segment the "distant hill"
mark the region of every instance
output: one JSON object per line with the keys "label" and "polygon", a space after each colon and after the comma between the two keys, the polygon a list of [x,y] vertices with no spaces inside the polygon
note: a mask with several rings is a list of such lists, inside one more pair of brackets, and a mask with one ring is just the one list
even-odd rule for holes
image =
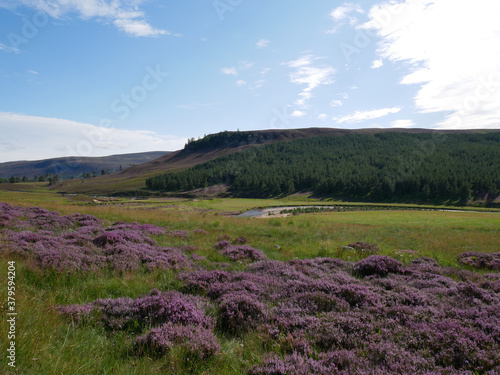
{"label": "distant hill", "polygon": [[54,175],[60,175],[62,179],[76,178],[80,177],[85,173],[92,174],[94,170],[99,176],[104,169],[108,173],[113,173],[119,171],[121,166],[122,169],[126,169],[134,165],[141,164],[155,159],[168,153],[164,151],[159,151],[155,152],[150,152],[116,155],[104,157],[73,157],[57,158],[35,161],[21,161],[0,163],[0,177],[4,178],[17,177],[23,178],[25,176],[32,180],[36,176],[51,174]]}
{"label": "distant hill", "polygon": [[[361,135],[372,136],[385,133],[426,134],[431,138],[442,135],[465,134],[489,134],[493,131],[485,130],[473,130],[439,131],[424,129],[360,129],[356,130],[320,128],[307,128],[305,129],[282,129],[274,130],[234,132],[224,132],[210,135],[198,140],[191,139],[183,150],[173,152],[143,164],[131,167],[121,172],[90,179],[83,181],[78,180],[64,181],[51,188],[61,192],[75,193],[109,194],[119,192],[128,192],[132,194],[140,190],[146,190],[146,179],[160,175],[188,171],[192,168],[205,163],[238,154],[250,149],[258,149],[273,144],[284,144],[308,138],[332,138],[353,135]],[[189,188],[209,186],[221,181],[221,179],[210,181],[207,177],[207,183],[191,184]],[[183,190],[183,187],[179,186],[172,190],[178,191]],[[163,190],[158,186],[149,185],[153,188]],[[197,168],[205,168],[204,165]],[[224,183],[230,180],[224,179]],[[228,159],[230,163],[232,159]]]}

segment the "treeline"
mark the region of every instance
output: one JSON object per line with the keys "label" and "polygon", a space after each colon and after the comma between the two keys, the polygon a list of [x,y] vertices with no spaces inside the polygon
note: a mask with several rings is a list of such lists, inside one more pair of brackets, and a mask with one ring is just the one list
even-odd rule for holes
{"label": "treeline", "polygon": [[190,138],[181,153],[186,153],[200,151],[205,151],[227,147],[236,147],[251,144],[259,144],[276,138],[276,134],[270,133],[240,132],[242,131],[232,132],[225,131],[220,133],[209,135],[197,140]]}
{"label": "treeline", "polygon": [[[47,173],[45,174],[35,175],[33,179],[28,178],[26,175],[21,178],[20,176],[11,176],[10,178],[6,178],[0,177],[0,183],[10,183],[33,182],[49,182],[50,186],[64,179],[60,174]],[[70,176],[69,179],[82,178],[80,179],[96,178],[99,174],[95,169],[91,172],[85,172],[79,176]],[[114,172],[110,169],[103,169],[100,171],[100,175],[106,175]],[[122,166],[120,166],[120,171],[122,170]]]}
{"label": "treeline", "polygon": [[0,176],[0,183],[10,183],[33,182],[46,182],[48,181],[50,185],[52,185],[60,181],[62,177],[58,174],[46,173],[48,174],[35,175],[33,179],[28,178],[27,176],[23,176],[22,178],[18,176],[12,176],[9,178],[1,178]]}
{"label": "treeline", "polygon": [[440,134],[378,133],[374,135],[357,134],[327,137],[323,136],[276,143],[253,148],[207,162],[180,172],[169,173],[149,178],[146,182],[148,189],[168,191],[186,191],[218,184],[229,184],[231,192],[238,196],[267,197],[289,194],[300,191],[311,191],[320,196],[337,196],[373,200],[402,199],[431,201],[436,200],[449,200],[465,202],[472,197],[493,199],[498,196],[500,184],[500,132],[491,132],[483,134]]}

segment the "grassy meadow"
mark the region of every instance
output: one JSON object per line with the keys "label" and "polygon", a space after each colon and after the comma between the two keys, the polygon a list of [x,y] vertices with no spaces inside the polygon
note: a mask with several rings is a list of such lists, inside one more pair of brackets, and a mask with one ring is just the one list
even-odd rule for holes
{"label": "grassy meadow", "polygon": [[[217,262],[227,263],[227,259],[214,249],[213,245],[223,239],[247,238],[250,246],[263,251],[269,259],[284,261],[320,257],[339,258],[348,261],[359,261],[363,256],[338,247],[359,241],[377,244],[382,255],[389,255],[407,264],[413,258],[396,250],[414,250],[423,256],[435,258],[441,266],[450,266],[465,269],[455,260],[458,254],[468,251],[491,253],[500,251],[500,212],[390,211],[367,211],[306,214],[291,217],[258,219],[229,216],[228,212],[241,212],[258,207],[312,204],[331,204],[335,202],[319,202],[302,197],[274,200],[228,199],[201,200],[165,199],[134,200],[120,199],[98,205],[89,197],[59,195],[41,188],[26,192],[0,191],[0,202],[26,207],[37,206],[66,215],[76,212],[93,215],[110,223],[118,221],[146,223],[178,230],[205,229],[209,234],[196,236],[191,234],[184,238],[163,236],[154,237],[161,246],[186,247],[207,259],[201,263],[208,269],[217,267]],[[146,294],[154,288],[164,291],[181,289],[177,271],[127,272],[118,273],[103,271],[80,274],[64,274],[37,269],[30,262],[2,251],[2,275],[0,283],[2,291],[0,326],[6,328],[6,291],[7,261],[16,261],[16,304],[19,316],[17,327],[17,368],[13,370],[6,366],[6,358],[1,358],[0,373],[15,374],[242,374],[251,366],[258,363],[265,349],[259,336],[252,332],[236,337],[217,332],[221,348],[218,355],[203,361],[190,358],[180,349],[174,349],[164,356],[138,355],[131,349],[131,333],[127,331],[110,332],[103,327],[88,324],[78,325],[57,313],[55,305],[84,304],[99,298],[135,297]],[[238,262],[223,266],[230,270],[241,270],[245,265]],[[6,353],[7,341],[3,338],[0,342],[0,352]],[[7,245],[1,236],[2,248]]]}

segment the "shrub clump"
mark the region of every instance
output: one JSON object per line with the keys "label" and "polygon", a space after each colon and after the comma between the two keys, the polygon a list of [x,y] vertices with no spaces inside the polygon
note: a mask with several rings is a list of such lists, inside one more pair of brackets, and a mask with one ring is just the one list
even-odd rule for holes
{"label": "shrub clump", "polygon": [[500,271],[500,252],[491,254],[471,252],[466,252],[458,255],[457,258],[458,262],[463,265],[466,265],[482,269],[488,269],[493,270]]}
{"label": "shrub clump", "polygon": [[154,328],[144,335],[137,338],[136,343],[141,347],[148,351],[159,354],[163,354],[169,351],[175,346],[181,347],[189,357],[207,358],[217,354],[220,350],[220,346],[212,330],[199,325],[191,325],[187,326],[179,324],[175,324],[168,322],[157,328]]}
{"label": "shrub clump", "polygon": [[390,273],[401,273],[403,270],[403,264],[397,260],[393,258],[386,256],[375,255],[364,259],[356,263],[354,267],[355,272],[362,276],[376,275],[381,277],[386,276]]}
{"label": "shrub clump", "polygon": [[219,300],[219,310],[217,324],[220,329],[232,334],[242,333],[257,327],[259,323],[263,322],[268,316],[267,306],[263,303],[258,301],[254,295],[242,292],[231,292],[222,296]]}
{"label": "shrub clump", "polygon": [[222,254],[228,257],[231,261],[243,260],[248,259],[254,261],[259,261],[267,259],[266,255],[260,250],[251,247],[246,245],[242,245],[236,246],[231,245],[223,248]]}

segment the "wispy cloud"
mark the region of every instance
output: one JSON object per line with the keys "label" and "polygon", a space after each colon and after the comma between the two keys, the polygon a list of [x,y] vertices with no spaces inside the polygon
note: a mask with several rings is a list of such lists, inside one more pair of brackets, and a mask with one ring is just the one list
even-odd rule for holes
{"label": "wispy cloud", "polygon": [[238,74],[238,72],[236,68],[234,67],[230,67],[228,68],[222,68],[221,71],[223,74],[228,75],[232,75],[237,76]]}
{"label": "wispy cloud", "polygon": [[257,48],[261,48],[260,49],[268,47],[270,43],[270,40],[266,39],[260,39],[256,44]]}
{"label": "wispy cloud", "polygon": [[244,80],[239,80],[235,82],[237,83],[235,84],[239,87],[244,86],[248,83]]}
{"label": "wispy cloud", "polygon": [[339,124],[346,123],[350,124],[352,123],[356,123],[368,120],[384,117],[390,114],[394,114],[400,112],[402,108],[396,107],[392,108],[386,108],[374,110],[364,111],[357,111],[353,114],[341,117],[336,117],[332,119]]}
{"label": "wispy cloud", "polygon": [[330,16],[335,23],[335,27],[327,32],[331,34],[335,33],[348,21],[351,26],[358,25],[359,21],[357,17],[351,15],[352,13],[356,13],[360,14],[364,13],[364,11],[359,4],[349,3],[345,3],[340,6],[336,8],[331,11]]}
{"label": "wispy cloud", "polygon": [[139,7],[143,1],[139,0],[56,0],[50,1],[46,0],[19,0],[16,5],[24,5],[45,13],[54,18],[59,19],[63,17],[67,17],[73,13],[77,14],[83,19],[87,20],[94,19],[104,22],[110,22],[129,35],[139,37],[154,37],[162,35],[171,35],[168,31],[156,28],[150,25],[146,20],[145,14]]}
{"label": "wispy cloud", "polygon": [[331,101],[330,106],[334,107],[338,107],[343,105],[343,102],[340,100],[332,100],[332,103]]}
{"label": "wispy cloud", "polygon": [[373,62],[371,66],[372,69],[377,69],[383,66],[383,60],[377,60],[373,61]]}
{"label": "wispy cloud", "polygon": [[307,113],[303,111],[296,110],[291,113],[292,118],[293,117],[294,117],[298,118],[306,116]]}
{"label": "wispy cloud", "polygon": [[305,105],[306,101],[312,97],[312,91],[320,85],[326,85],[334,83],[333,78],[336,69],[328,65],[319,65],[315,62],[320,59],[320,58],[310,54],[309,55],[305,55],[296,60],[285,63],[283,64],[294,70],[290,75],[290,79],[291,83],[299,85],[305,85],[304,90],[299,95],[300,98],[294,104],[301,106]]}
{"label": "wispy cloud", "polygon": [[152,151],[171,151],[181,149],[188,139],[180,137],[160,134],[150,131],[116,129],[118,128],[105,128],[63,119],[39,117],[13,113],[0,112],[0,130],[2,137],[0,144],[0,162],[20,160],[36,160],[55,157],[78,156],[103,156],[113,154]]}
{"label": "wispy cloud", "polygon": [[[500,128],[500,40],[500,2],[496,0],[478,0],[473,2],[450,0],[413,0],[400,3],[386,2],[372,7],[369,13],[370,21],[359,27],[375,30],[380,39],[379,52],[382,57],[406,65],[409,71],[400,83],[417,85],[421,87],[415,97],[416,108],[425,113],[442,112],[447,116],[434,126],[446,128]],[[464,22],[472,26],[464,28]]]}
{"label": "wispy cloud", "polygon": [[1,43],[0,44],[0,50],[7,52],[19,53],[21,51],[17,48],[8,46]]}

